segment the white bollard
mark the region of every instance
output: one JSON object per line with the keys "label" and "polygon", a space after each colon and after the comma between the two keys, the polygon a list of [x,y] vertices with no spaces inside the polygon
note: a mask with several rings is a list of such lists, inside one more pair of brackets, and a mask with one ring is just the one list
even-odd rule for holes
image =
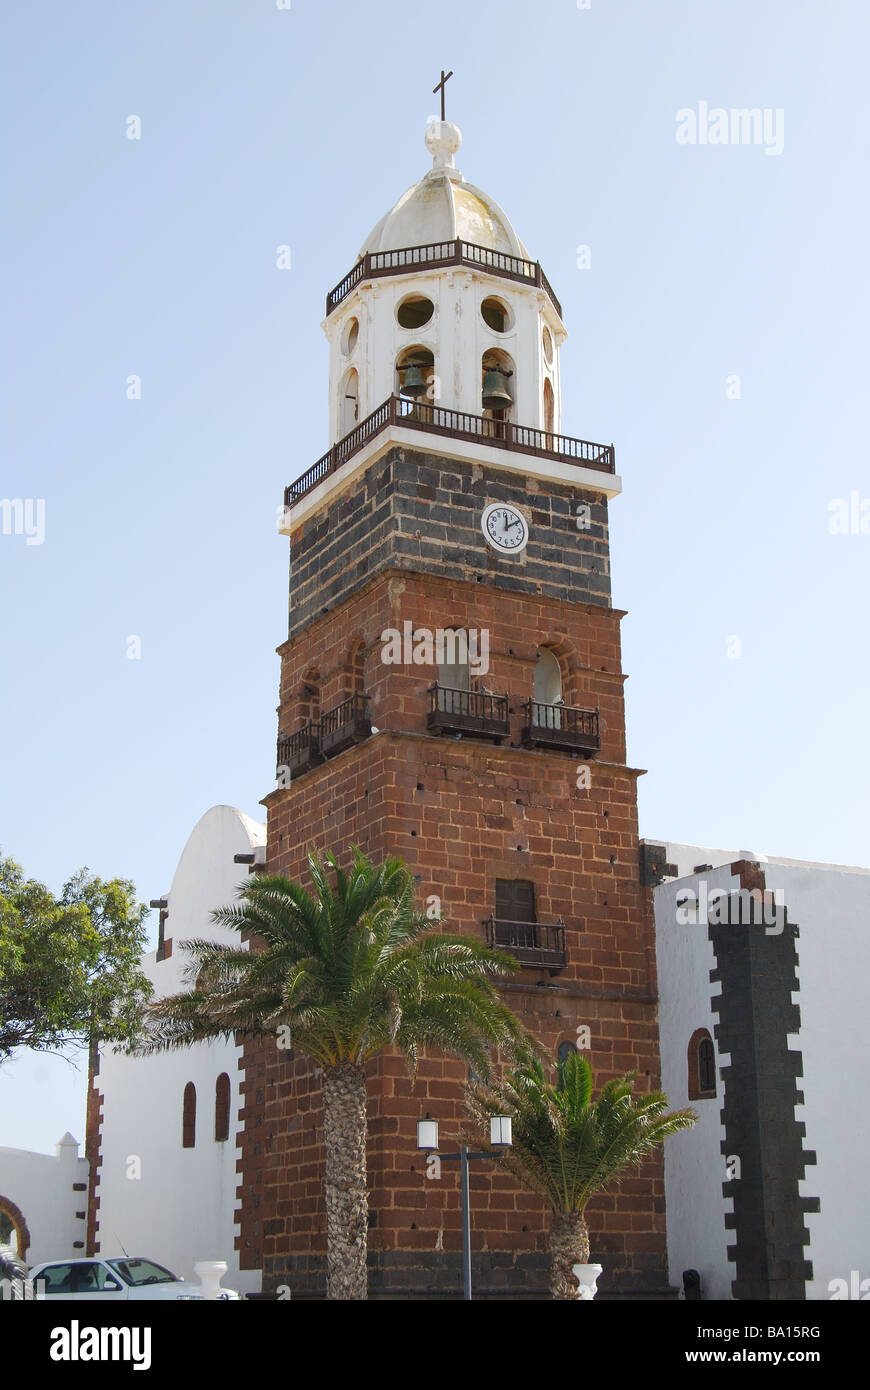
{"label": "white bollard", "polygon": [[575,1264],[572,1268],[574,1274],[578,1281],[578,1288],[577,1297],[582,1300],[591,1300],[595,1298],[597,1290],[596,1286],[603,1269],[602,1264]]}
{"label": "white bollard", "polygon": [[221,1279],[226,1274],[228,1266],[226,1261],[200,1261],[194,1265],[194,1272],[201,1286],[204,1298],[208,1300],[218,1300],[221,1295]]}

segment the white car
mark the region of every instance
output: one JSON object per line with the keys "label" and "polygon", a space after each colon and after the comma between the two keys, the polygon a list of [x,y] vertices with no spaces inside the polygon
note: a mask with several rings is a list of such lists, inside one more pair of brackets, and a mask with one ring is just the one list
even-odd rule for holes
{"label": "white car", "polygon": [[[205,1296],[201,1285],[188,1283],[153,1261],[125,1256],[108,1259],[99,1257],[68,1259],[41,1263],[31,1269],[29,1277],[35,1288],[37,1297],[54,1298],[94,1303],[100,1306],[114,1302],[142,1300],[202,1300]],[[223,1300],[239,1300],[241,1296],[237,1291],[222,1288],[218,1297]]]}

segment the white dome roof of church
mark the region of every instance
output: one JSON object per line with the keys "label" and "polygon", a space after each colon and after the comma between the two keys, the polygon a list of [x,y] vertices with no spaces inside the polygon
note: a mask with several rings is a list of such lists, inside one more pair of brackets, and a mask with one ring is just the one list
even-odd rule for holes
{"label": "white dome roof of church", "polygon": [[433,156],[433,168],[404,194],[372,231],[360,251],[360,258],[369,253],[388,251],[457,239],[526,259],[532,259],[503,210],[489,195],[467,181],[455,166],[454,157],[463,139],[458,127],[449,121],[434,121],[427,127],[425,139],[427,148]]}

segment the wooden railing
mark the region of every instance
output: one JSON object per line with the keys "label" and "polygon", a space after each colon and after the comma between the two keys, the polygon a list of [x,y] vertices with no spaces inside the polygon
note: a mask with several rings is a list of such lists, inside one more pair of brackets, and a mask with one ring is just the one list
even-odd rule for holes
{"label": "wooden railing", "polygon": [[498,949],[510,952],[523,964],[539,968],[562,969],[567,963],[564,920],[560,919],[555,924],[546,924],[510,921],[492,916],[483,923],[486,929],[487,943],[491,949]]}
{"label": "wooden railing", "polygon": [[568,462],[612,475],[615,471],[615,452],[612,445],[607,446],[510,422],[471,414],[404,397],[393,395],[337,443],[296,481],[285,490],[284,503],[289,508],[361,449],[375,436],[392,425],[441,435],[537,456],[555,461]]}
{"label": "wooden railing", "polygon": [[369,696],[356,692],[323,716],[320,721],[320,744],[323,754],[327,757],[369,737],[371,733],[371,724],[368,714]]}
{"label": "wooden railing", "polygon": [[427,727],[437,732],[468,733],[499,739],[509,735],[509,695],[498,695],[483,691],[460,690],[435,683],[429,690],[430,703],[427,718]]}
{"label": "wooden railing", "polygon": [[291,776],[322,761],[319,743],[319,723],[309,721],[304,727],[292,734],[280,734],[277,743],[277,764],[279,772],[283,769],[289,769]]}
{"label": "wooden railing", "polygon": [[547,294],[561,319],[561,306],[553,291],[540,263],[457,239],[382,252],[366,253],[327,296],[326,305],[327,316],[344,300],[361,281],[385,276],[412,273],[423,267],[433,269],[456,265],[475,266],[499,277],[539,287]]}
{"label": "wooden railing", "polygon": [[368,712],[369,696],[356,692],[315,721],[310,721],[301,729],[292,734],[278,736],[277,751],[278,770],[285,769],[293,776],[297,776],[356,743],[363,741],[371,735],[372,730]]}
{"label": "wooden railing", "polygon": [[558,704],[550,704],[528,699],[521,707],[524,716],[521,739],[526,746],[538,746],[590,752],[600,751],[600,718],[598,709],[592,710]]}

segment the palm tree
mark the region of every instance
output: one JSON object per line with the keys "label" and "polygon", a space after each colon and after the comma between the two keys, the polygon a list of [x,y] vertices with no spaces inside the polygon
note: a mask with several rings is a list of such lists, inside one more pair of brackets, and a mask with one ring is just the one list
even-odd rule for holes
{"label": "palm tree", "polygon": [[333,855],[307,857],[313,895],[297,882],[278,875],[253,877],[238,890],[239,903],[213,912],[214,921],[252,937],[251,948],[199,940],[182,943],[191,958],[186,977],[195,987],[152,1005],[145,1052],[181,1047],[219,1036],[242,1038],[278,1034],[323,1070],[328,1298],[366,1298],[367,1215],[366,1144],[367,1128],[365,1063],[391,1045],[403,1052],[413,1076],[420,1049],[431,1045],[467,1062],[479,1076],[490,1076],[492,1047],[506,1047],[517,1057],[527,1035],[496,992],[494,978],[519,968],[511,956],[490,950],[480,940],[443,934],[414,904],[414,879],[398,857],[376,867],[354,846],[350,872],[342,871]]}
{"label": "palm tree", "polygon": [[557,1299],[576,1298],[577,1284],[572,1265],[589,1263],[589,1234],[585,1216],[586,1205],[595,1194],[618,1183],[621,1176],[640,1163],[661,1140],[694,1124],[696,1117],[691,1109],[666,1113],[667,1099],[660,1091],[632,1096],[633,1073],[607,1083],[596,1101],[592,1100],[594,1078],[589,1061],[576,1051],[559,1064],[556,1086],[548,1083],[543,1065],[536,1059],[526,1061],[498,1083],[477,1082],[468,1089],[468,1109],[477,1131],[488,1136],[490,1117],[501,1113],[512,1118],[512,1146],[500,1152],[497,1160],[550,1206],[552,1216],[549,1233],[551,1296]]}

